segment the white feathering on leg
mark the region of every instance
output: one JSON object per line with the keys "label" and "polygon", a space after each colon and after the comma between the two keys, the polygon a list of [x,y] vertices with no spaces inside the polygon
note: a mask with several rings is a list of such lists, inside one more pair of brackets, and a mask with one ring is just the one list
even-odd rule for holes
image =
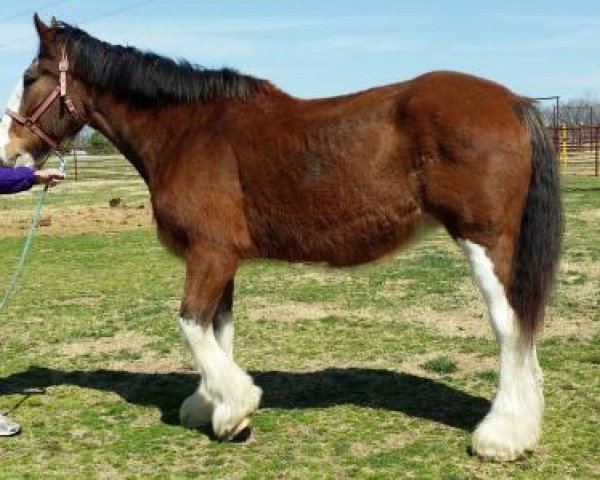
{"label": "white feathering on leg", "polygon": [[219,345],[214,334],[212,324],[201,326],[192,320],[180,319],[179,323],[181,330],[191,349],[197,367],[202,377],[201,385],[193,395],[184,401],[180,414],[184,422],[189,421],[192,425],[198,421],[205,419],[209,405],[213,404],[212,419],[213,429],[218,438],[228,439],[247,418],[257,410],[262,392],[253,382],[250,376],[234,363]]}
{"label": "white feathering on leg", "polygon": [[479,425],[473,435],[473,449],[476,454],[487,459],[500,461],[516,459],[526,451],[534,448],[540,437],[543,408],[542,378],[534,348],[520,333],[514,314],[506,296],[505,290],[494,272],[494,268],[483,247],[467,240],[458,240],[470,262],[474,279],[484,296],[489,312],[493,329],[500,345],[500,385],[490,411]]}

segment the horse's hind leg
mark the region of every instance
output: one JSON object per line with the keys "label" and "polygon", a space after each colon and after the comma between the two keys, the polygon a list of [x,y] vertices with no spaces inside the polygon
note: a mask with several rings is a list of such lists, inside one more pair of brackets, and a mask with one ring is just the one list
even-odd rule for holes
{"label": "horse's hind leg", "polygon": [[494,247],[488,248],[468,240],[458,240],[470,262],[473,276],[483,295],[488,308],[492,326],[500,347],[500,370],[499,389],[495,397],[490,411],[476,429],[473,436],[473,452],[483,458],[498,461],[514,460],[526,451],[534,449],[540,435],[543,406],[542,377],[531,335],[521,331],[518,320],[508,301],[507,294],[511,268],[512,242],[505,237],[500,237]]}
{"label": "horse's hind leg", "polygon": [[[232,440],[249,426],[250,415],[258,408],[261,392],[252,380],[231,358],[232,331],[230,322],[220,323],[220,328],[215,329],[214,320],[219,307],[227,304],[227,287],[235,271],[236,260],[223,253],[198,249],[187,254],[187,270],[185,294],[181,310],[180,327],[183,335],[189,345],[202,378],[201,383],[197,391],[185,400],[180,410],[180,417],[183,424],[189,427],[196,427],[211,420],[215,434],[220,440]],[[227,313],[227,307],[222,312]]]}

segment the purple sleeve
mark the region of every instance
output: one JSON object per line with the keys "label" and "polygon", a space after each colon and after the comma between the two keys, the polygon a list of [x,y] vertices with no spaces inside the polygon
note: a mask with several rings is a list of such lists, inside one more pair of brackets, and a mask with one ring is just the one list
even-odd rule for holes
{"label": "purple sleeve", "polygon": [[7,194],[21,192],[29,189],[35,184],[35,177],[34,170],[28,167],[4,168],[0,167],[0,194]]}

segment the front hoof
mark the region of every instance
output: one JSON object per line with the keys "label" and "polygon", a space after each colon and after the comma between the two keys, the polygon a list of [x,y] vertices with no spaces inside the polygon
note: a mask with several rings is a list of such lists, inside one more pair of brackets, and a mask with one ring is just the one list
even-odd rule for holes
{"label": "front hoof", "polygon": [[232,411],[229,405],[225,404],[218,404],[213,413],[213,429],[215,436],[219,441],[230,442],[242,442],[248,439],[251,435],[251,417],[255,410],[253,410],[249,413],[246,413],[241,416],[232,415]]}
{"label": "front hoof", "polygon": [[224,441],[241,441],[250,437],[250,420],[252,415],[257,411],[262,393],[261,388],[254,385],[251,385],[246,394],[237,398],[233,398],[228,402],[219,403],[215,406],[212,417],[212,424],[214,433],[217,439]]}
{"label": "front hoof", "polygon": [[252,430],[250,418],[246,417],[240,423],[227,434],[224,436],[219,438],[219,440],[225,442],[242,443],[246,441],[250,438],[252,434]]}
{"label": "front hoof", "polygon": [[491,416],[485,418],[473,434],[472,449],[473,453],[482,459],[487,461],[502,462],[514,461],[520,458],[527,452],[534,450],[539,437],[539,426],[524,419],[520,420],[503,416]]}
{"label": "front hoof", "polygon": [[203,395],[198,391],[197,391],[185,399],[180,408],[179,413],[180,422],[185,428],[194,429],[210,423],[214,409],[214,405]]}

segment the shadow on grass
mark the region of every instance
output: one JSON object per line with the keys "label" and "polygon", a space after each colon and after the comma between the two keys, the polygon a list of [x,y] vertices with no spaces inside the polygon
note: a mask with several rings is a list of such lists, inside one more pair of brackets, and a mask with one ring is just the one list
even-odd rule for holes
{"label": "shadow on grass", "polygon": [[[490,405],[489,401],[477,396],[473,396],[437,381],[405,373],[398,373],[385,370],[351,368],[345,369],[333,368],[313,372],[297,373],[276,371],[250,372],[257,384],[263,388],[262,408],[288,409],[329,407],[339,405],[354,405],[400,412],[413,417],[423,418],[453,427],[470,431],[483,417]],[[162,420],[169,424],[178,424],[178,409],[182,400],[195,389],[198,379],[197,375],[181,373],[142,373],[112,370],[78,371],[66,371],[35,367],[0,380],[0,395],[27,394],[33,389],[44,389],[51,386],[70,385],[116,393],[131,404],[157,407],[162,413]]]}

